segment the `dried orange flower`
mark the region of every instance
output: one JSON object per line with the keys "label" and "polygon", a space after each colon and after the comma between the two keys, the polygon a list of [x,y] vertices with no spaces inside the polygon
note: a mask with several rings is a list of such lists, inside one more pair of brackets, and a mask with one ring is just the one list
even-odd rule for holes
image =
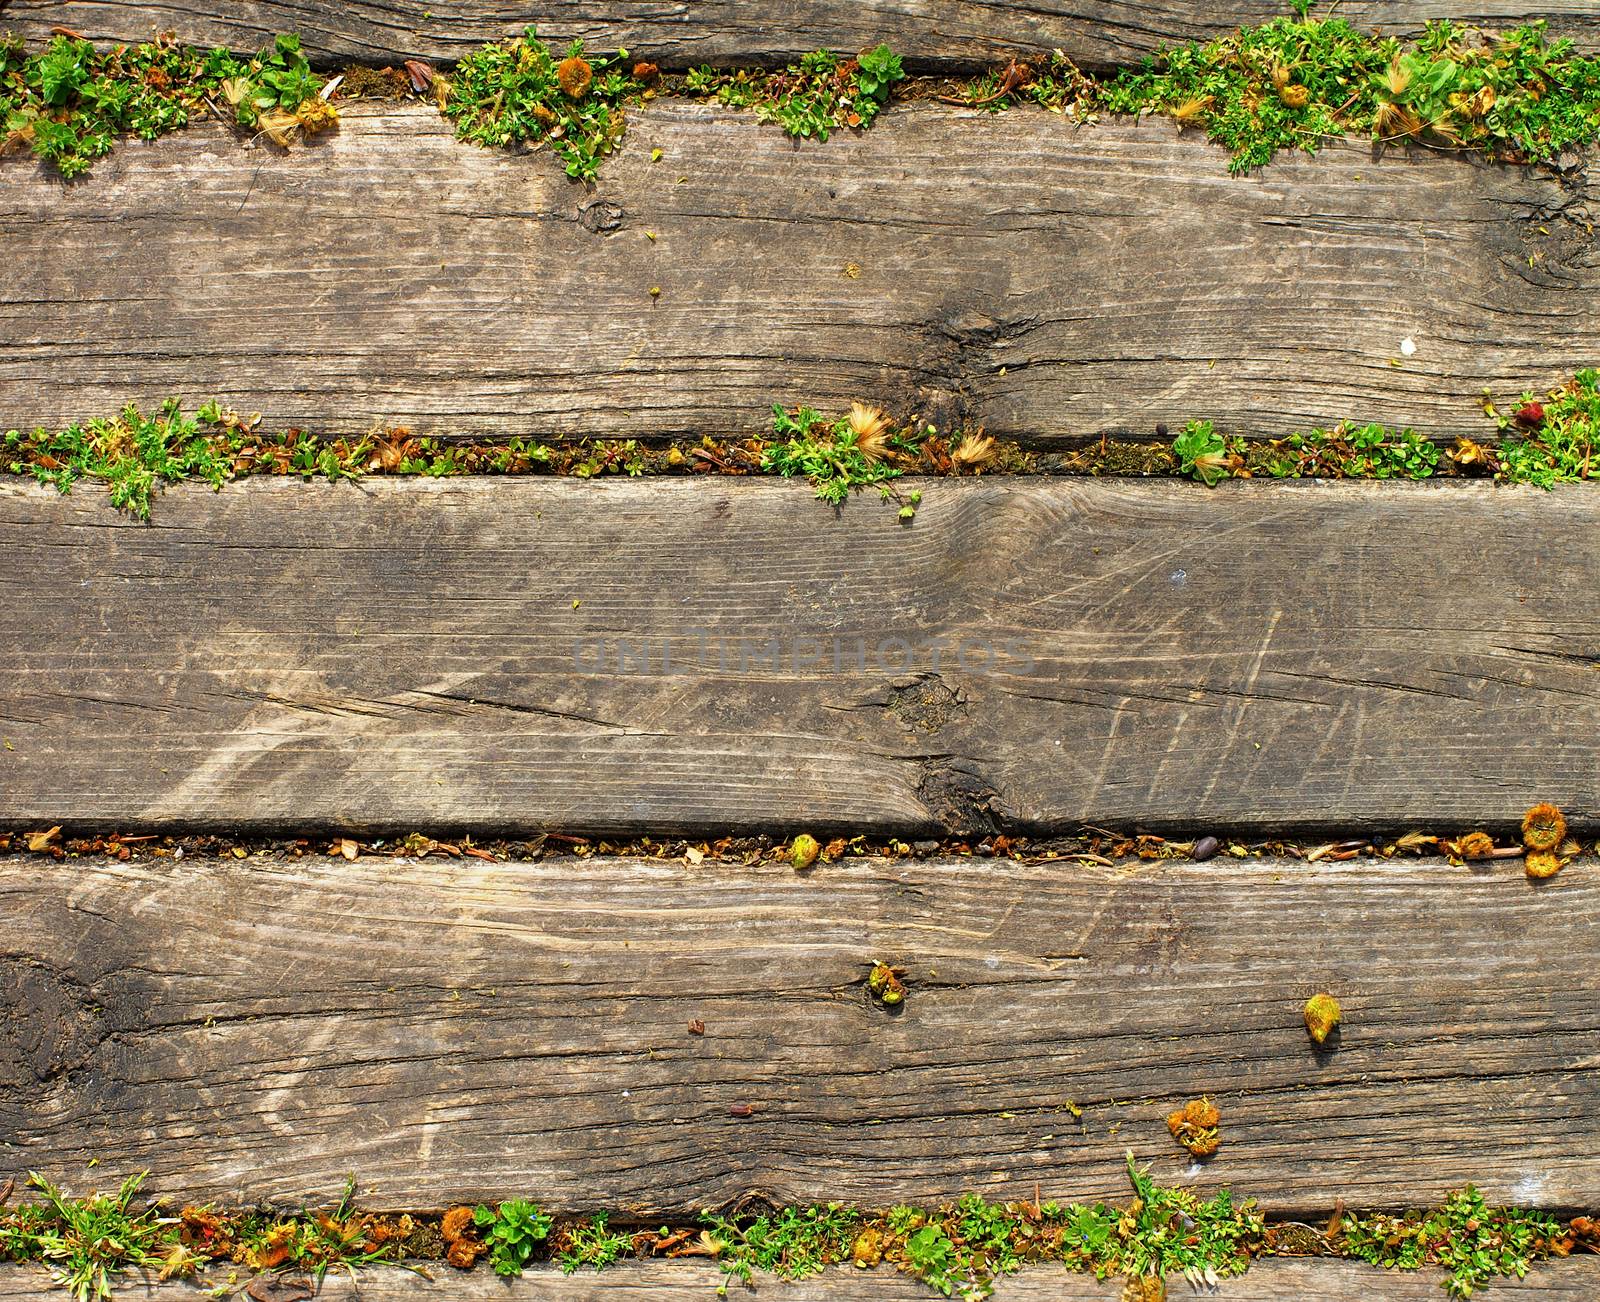
{"label": "dried orange flower", "polygon": [[575,55],[561,61],[557,69],[557,78],[562,91],[570,98],[576,100],[582,99],[588,92],[592,82],[592,66],[580,56]]}
{"label": "dried orange flower", "polygon": [[1554,804],[1540,803],[1529,809],[1522,820],[1523,842],[1530,850],[1553,851],[1560,845],[1566,834],[1566,821],[1561,811]]}
{"label": "dried orange flower", "polygon": [[1526,873],[1529,878],[1542,879],[1554,876],[1563,866],[1564,862],[1554,850],[1529,850],[1524,860]]}

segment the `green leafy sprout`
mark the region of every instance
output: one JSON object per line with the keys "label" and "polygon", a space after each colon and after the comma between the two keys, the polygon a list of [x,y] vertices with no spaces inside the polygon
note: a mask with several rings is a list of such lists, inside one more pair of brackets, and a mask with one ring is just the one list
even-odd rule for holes
{"label": "green leafy sprout", "polygon": [[753,108],[760,120],[777,124],[790,136],[826,141],[835,129],[869,127],[887,101],[893,85],[906,77],[901,58],[884,43],[862,52],[856,59],[842,59],[832,51],[820,50],[804,55],[798,63],[778,72],[719,71],[705,65],[688,73],[683,86],[689,93],[713,98],[732,108]]}
{"label": "green leafy sprout", "polygon": [[474,1212],[474,1223],[481,1231],[484,1243],[488,1246],[490,1263],[496,1274],[503,1276],[520,1276],[548,1237],[554,1221],[534,1202],[513,1199],[502,1202],[493,1207],[479,1205]]}
{"label": "green leafy sprout", "polygon": [[612,1265],[632,1249],[633,1235],[625,1232],[613,1231],[608,1228],[608,1213],[600,1212],[589,1219],[573,1225],[566,1233],[566,1247],[555,1258],[564,1274],[571,1274],[585,1268],[600,1271]]}
{"label": "green leafy sprout", "polygon": [[876,485],[886,501],[893,495],[887,483],[904,473],[886,459],[892,452],[914,450],[915,440],[899,434],[887,440],[876,455],[861,446],[860,435],[847,416],[831,421],[814,409],[803,405],[791,413],[777,403],[772,407],[774,440],[763,453],[761,469],[784,477],[805,476],[816,488],[818,498],[836,506],[842,504],[852,490]]}
{"label": "green leafy sprout", "polygon": [[19,1213],[11,1227],[0,1221],[0,1253],[15,1260],[42,1259],[51,1265],[54,1278],[79,1302],[95,1302],[112,1296],[112,1275],[128,1267],[160,1267],[159,1248],[169,1239],[174,1220],[160,1216],[155,1206],[133,1211],[132,1203],[144,1179],[144,1173],[127,1178],[115,1194],[92,1194],[79,1200],[66,1197],[57,1186],[38,1173],[30,1173],[28,1184],[43,1194],[43,1205]]}
{"label": "green leafy sprout", "polygon": [[1508,162],[1545,161],[1600,136],[1600,56],[1577,56],[1569,39],[1548,40],[1543,22],[1522,25],[1498,37],[1448,21],[1433,21],[1414,43],[1365,34],[1342,18],[1311,19],[1304,10],[1300,18],[1279,18],[1203,45],[1191,43],[1169,47],[1107,81],[1086,105],[1117,113],[1161,112],[1200,129],[1231,152],[1231,171],[1242,172],[1266,164],[1280,148],[1299,148],[1311,154],[1327,139],[1355,133],[1386,142],[1409,138],[1438,149],[1475,152]]}
{"label": "green leafy sprout", "polygon": [[297,35],[284,34],[253,58],[240,58],[222,49],[204,50],[163,40],[99,52],[87,41],[61,35],[30,56],[20,40],[0,36],[0,150],[26,148],[54,165],[65,179],[79,176],[114,147],[117,136],[130,134],[148,140],[187,125],[197,113],[231,111],[233,121],[246,128],[261,126],[265,115],[280,114],[307,130],[324,125],[337,114],[318,99],[325,83],[306,63]]}
{"label": "green leafy sprout", "polygon": [[444,114],[454,122],[458,138],[483,146],[500,147],[527,142],[548,143],[572,179],[594,180],[602,159],[616,148],[626,131],[625,102],[638,97],[644,89],[626,69],[627,50],[620,50],[614,56],[585,58],[582,41],[573,41],[564,59],[558,60],[531,25],[521,38],[485,45],[462,58],[452,77],[438,84]]}

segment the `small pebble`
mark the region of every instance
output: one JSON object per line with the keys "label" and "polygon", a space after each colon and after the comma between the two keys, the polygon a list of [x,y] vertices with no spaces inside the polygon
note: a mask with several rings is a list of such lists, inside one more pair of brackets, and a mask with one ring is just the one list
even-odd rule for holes
{"label": "small pebble", "polygon": [[1197,862],[1201,862],[1211,859],[1219,852],[1220,843],[1217,837],[1207,835],[1201,838],[1195,842],[1190,854],[1191,859]]}

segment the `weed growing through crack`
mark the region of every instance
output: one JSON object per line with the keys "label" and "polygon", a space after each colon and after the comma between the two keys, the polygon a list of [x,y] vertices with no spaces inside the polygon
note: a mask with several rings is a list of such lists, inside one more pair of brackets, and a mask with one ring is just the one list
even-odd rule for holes
{"label": "weed growing through crack", "polygon": [[1158,1281],[1181,1276],[1198,1288],[1244,1272],[1254,1257],[1305,1251],[1305,1233],[1312,1233],[1317,1251],[1393,1269],[1444,1268],[1448,1293],[1465,1299],[1494,1277],[1523,1277],[1533,1262],[1600,1244],[1600,1226],[1581,1216],[1565,1226],[1542,1212],[1490,1207],[1470,1185],[1430,1211],[1339,1216],[1325,1233],[1291,1225],[1281,1241],[1252,1203],[1222,1191],[1209,1198],[1155,1182],[1129,1155],[1127,1169],[1133,1195],[1128,1204],[991,1203],[972,1193],[938,1209],[900,1205],[878,1215],[837,1204],[786,1207],[743,1218],[706,1212],[697,1225],[619,1232],[603,1213],[561,1226],[535,1203],[517,1199],[435,1215],[363,1213],[354,1206],[353,1181],[333,1210],[277,1214],[263,1210],[229,1213],[192,1205],[168,1216],[158,1206],[134,1207],[142,1176],[125,1181],[117,1193],[71,1198],[39,1175],[29,1180],[41,1200],[0,1208],[0,1261],[46,1265],[80,1302],[109,1298],[119,1273],[131,1266],[165,1278],[199,1279],[209,1267],[309,1274],[319,1281],[328,1270],[443,1259],[464,1270],[486,1255],[496,1273],[514,1277],[547,1257],[566,1272],[606,1268],[626,1258],[712,1257],[725,1276],[719,1294],[763,1271],[786,1279],[803,1279],[832,1265],[891,1266],[924,1282],[935,1294],[973,1299],[989,1295],[996,1279],[1033,1263],[1052,1262],[1105,1279],[1124,1275],[1146,1296],[1162,1296]]}
{"label": "weed growing through crack", "polygon": [[492,1207],[480,1206],[475,1209],[474,1222],[488,1248],[490,1263],[496,1274],[503,1276],[519,1276],[547,1240],[553,1225],[552,1218],[534,1202],[513,1199],[502,1202]]}
{"label": "weed growing through crack", "polygon": [[462,58],[452,77],[434,77],[433,90],[461,140],[494,148],[526,142],[549,144],[572,179],[594,180],[601,160],[615,149],[626,131],[625,102],[640,95],[645,87],[626,70],[627,53],[624,49],[609,57],[585,57],[581,40],[572,42],[565,57],[558,60],[531,25],[521,38],[483,46]]}
{"label": "weed growing through crack", "polygon": [[53,1277],[80,1302],[111,1297],[113,1275],[127,1267],[161,1268],[160,1250],[174,1221],[161,1217],[155,1207],[135,1211],[132,1204],[145,1175],[126,1178],[116,1194],[95,1194],[79,1199],[67,1198],[51,1181],[33,1172],[28,1183],[43,1195],[43,1202],[20,1210],[0,1223],[0,1255],[16,1260],[41,1259],[50,1265]]}
{"label": "weed growing through crack", "polygon": [[294,135],[322,130],[338,118],[336,109],[320,97],[326,82],[309,69],[297,36],[284,34],[253,58],[241,58],[221,49],[204,50],[165,40],[99,52],[89,42],[61,34],[30,56],[20,40],[0,36],[0,151],[25,148],[54,164],[65,179],[81,175],[125,133],[149,140],[187,125],[195,115],[211,112],[244,128],[258,129],[283,145]]}
{"label": "weed growing through crack", "polygon": [[904,473],[890,459],[897,454],[915,452],[915,437],[893,432],[880,412],[857,405],[849,415],[831,421],[814,409],[803,405],[791,413],[776,403],[772,409],[774,442],[764,451],[761,469],[784,477],[805,476],[816,488],[818,498],[839,506],[853,490],[877,485],[886,501],[892,494],[886,483]]}
{"label": "weed growing through crack", "polygon": [[[835,1203],[824,1206],[792,1207],[740,1221],[708,1212],[701,1217],[709,1251],[713,1252],[724,1274],[748,1285],[757,1270],[791,1281],[817,1274],[827,1266],[845,1260],[861,1216]],[[727,1296],[726,1280],[718,1290],[719,1296]]]}
{"label": "weed growing through crack", "polygon": [[1230,151],[1232,172],[1266,165],[1280,148],[1299,148],[1313,153],[1324,140],[1353,132],[1383,142],[1410,138],[1437,148],[1477,152],[1503,161],[1543,161],[1600,136],[1600,57],[1577,57],[1569,40],[1548,41],[1543,23],[1523,25],[1499,37],[1446,21],[1433,21],[1415,42],[1369,36],[1339,17],[1319,19],[1282,17],[1202,46],[1192,43],[1170,47],[1104,83],[1096,104],[1117,113],[1159,112],[1200,128]]}
{"label": "weed growing through crack", "polygon": [[1446,1271],[1445,1288],[1450,1297],[1469,1298],[1494,1277],[1524,1277],[1532,1261],[1549,1255],[1564,1238],[1563,1226],[1546,1214],[1518,1209],[1490,1208],[1477,1188],[1470,1186],[1449,1196],[1441,1206],[1423,1214],[1350,1216],[1342,1221],[1343,1244],[1349,1256],[1386,1268],[1412,1270],[1434,1264]]}
{"label": "weed growing through crack", "polygon": [[65,493],[84,478],[106,483],[113,504],[147,520],[156,494],[167,484],[198,479],[214,486],[261,474],[340,480],[375,474],[440,477],[545,473],[583,478],[669,474],[771,475],[808,478],[821,500],[837,505],[858,489],[874,487],[910,521],[921,501],[921,490],[899,491],[893,482],[908,473],[944,476],[1006,471],[1022,474],[1186,475],[1212,485],[1233,477],[1390,479],[1477,476],[1544,487],[1600,477],[1593,451],[1600,428],[1600,371],[1587,369],[1541,399],[1525,393],[1509,417],[1485,399],[1484,411],[1499,426],[1500,440],[1481,443],[1466,436],[1444,449],[1410,430],[1354,422],[1255,442],[1222,434],[1211,421],[1193,421],[1168,443],[1102,443],[1065,451],[1031,452],[971,430],[942,436],[933,425],[897,424],[877,408],[857,403],[842,417],[825,416],[812,407],[775,408],[771,436],[647,445],[637,440],[513,438],[479,443],[416,436],[403,427],[377,426],[360,437],[326,437],[295,428],[279,432],[262,431],[259,416],[243,416],[211,401],[190,417],[171,399],[150,416],[130,404],[117,417],[72,424],[59,431],[9,431],[0,436],[0,472],[34,478]]}
{"label": "weed growing through crack", "polygon": [[1496,421],[1502,437],[1498,444],[1485,444],[1464,437],[1445,450],[1413,431],[1376,424],[1345,424],[1258,442],[1223,437],[1210,421],[1191,421],[1171,443],[1178,473],[1191,476],[1211,486],[1229,477],[1303,478],[1428,479],[1445,473],[1487,475],[1505,482],[1532,484],[1542,488],[1594,478],[1600,471],[1592,455],[1600,432],[1600,369],[1579,370],[1571,381],[1541,398],[1525,392],[1511,417],[1505,416],[1486,397],[1484,411]]}
{"label": "weed growing through crack", "polygon": [[608,1226],[609,1216],[603,1211],[586,1220],[572,1225],[562,1236],[563,1245],[554,1257],[564,1274],[571,1274],[586,1268],[598,1271],[605,1269],[632,1251],[633,1237],[631,1233],[610,1230]]}
{"label": "weed growing through crack", "polygon": [[826,141],[833,129],[869,127],[887,101],[892,87],[905,77],[902,61],[887,44],[880,44],[850,59],[822,49],[808,54],[782,71],[719,71],[706,65],[691,71],[684,80],[684,89],[690,94],[712,98],[729,107],[753,108],[760,121],[776,123],[790,136]]}

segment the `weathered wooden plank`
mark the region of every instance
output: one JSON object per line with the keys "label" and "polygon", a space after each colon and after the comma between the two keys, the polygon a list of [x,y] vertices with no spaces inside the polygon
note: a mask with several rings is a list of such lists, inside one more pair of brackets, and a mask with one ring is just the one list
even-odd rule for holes
{"label": "weathered wooden plank", "polygon": [[[1472,870],[1413,863],[1135,864],[1119,869],[965,861],[851,861],[813,871],[598,859],[502,864],[317,858],[296,861],[0,861],[0,975],[11,1016],[0,1022],[0,1173],[151,1170],[150,1191],[241,1204],[334,1197],[353,1171],[367,1206],[411,1209],[530,1192],[562,1212],[604,1207],[654,1219],[749,1196],[878,1205],[958,1196],[1126,1198],[1125,1152],[1153,1163],[1157,1177],[1258,1195],[1271,1211],[1322,1215],[1341,1197],[1351,1206],[1424,1204],[1471,1180],[1498,1201],[1583,1208],[1600,1201],[1600,1166],[1590,1120],[1600,1102],[1594,1039],[1600,1021],[1600,869],[1583,859],[1540,889],[1513,863]],[[1222,1108],[1224,1148],[1202,1168],[1174,1145],[1162,1120],[1170,1108],[1204,1092]],[[1302,1001],[1318,988],[1336,991],[1347,1015],[1337,1050],[1315,1052],[1301,1022]],[[910,994],[896,1016],[872,1004],[863,982],[875,957],[904,966]]]}
{"label": "weathered wooden plank", "polygon": [[113,511],[92,484],[64,497],[33,484],[0,485],[0,767],[0,822],[102,828],[577,830],[640,834],[830,828],[887,832],[1077,829],[1082,821],[1183,829],[1229,826],[1302,831],[1514,823],[1535,799],[1555,799],[1581,827],[1599,821],[1600,651],[1600,497],[1458,482],[1415,485],[1240,483],[1214,491],[1180,481],[929,480],[914,524],[869,496],[834,514],[800,482],[521,480],[260,481],[168,491],[148,526]]}
{"label": "weathered wooden plank", "polygon": [[1587,171],[1563,178],[1438,155],[1333,143],[1314,159],[1286,154],[1256,177],[1229,178],[1223,152],[1160,121],[1076,128],[1039,111],[993,116],[929,104],[893,110],[869,133],[802,145],[744,115],[679,101],[643,110],[594,191],[568,181],[547,153],[521,157],[462,146],[431,108],[356,109],[334,139],[273,158],[209,127],[115,152],[85,185],[48,184],[28,160],[1,163],[0,230],[9,272],[0,288],[0,428],[61,423],[176,394],[262,410],[270,423],[362,432],[378,417],[437,433],[656,435],[759,432],[774,401],[839,408],[858,397],[1040,443],[1213,419],[1230,432],[1270,434],[1351,418],[1410,424],[1435,437],[1486,433],[1480,393],[1551,387],[1600,355],[1600,256]]}
{"label": "weathered wooden plank", "polygon": [[[458,58],[477,44],[519,31],[532,21],[551,39],[581,38],[597,50],[624,47],[673,67],[712,61],[771,62],[821,47],[853,51],[886,39],[920,66],[970,65],[1022,51],[1044,54],[1057,47],[1088,67],[1128,62],[1174,40],[1207,39],[1287,12],[1279,0],[1126,0],[1109,5],[1086,0],[767,0],[695,0],[664,5],[637,0],[554,0],[532,7],[491,0],[359,0],[348,5],[316,0],[170,0],[157,4],[122,3],[117,0],[13,0],[0,6],[0,25],[41,40],[57,23],[71,26],[98,41],[133,42],[173,28],[185,39],[254,50],[282,30],[298,31],[313,55],[337,59]],[[1348,0],[1335,11],[1355,23],[1393,34],[1415,34],[1432,18],[1462,19],[1499,27],[1543,17],[1555,33],[1572,36],[1588,48],[1600,43],[1600,20],[1589,0]]]}
{"label": "weathered wooden plank", "polygon": [[[434,1266],[432,1279],[393,1269],[363,1271],[355,1280],[342,1273],[329,1274],[317,1294],[325,1302],[410,1302],[414,1299],[448,1299],[452,1302],[579,1302],[642,1299],[652,1302],[705,1302],[723,1279],[713,1266],[698,1262],[628,1262],[598,1275],[565,1276],[552,1269],[533,1269],[516,1279],[503,1280],[482,1269],[465,1274]],[[1437,1302],[1442,1296],[1437,1272],[1381,1272],[1355,1263],[1269,1259],[1255,1264],[1245,1277],[1225,1281],[1205,1295],[1231,1302],[1280,1302],[1287,1297],[1314,1302]],[[792,1283],[758,1281],[756,1293],[795,1302],[929,1302],[930,1290],[913,1279],[881,1268],[870,1272],[839,1270]],[[1050,1268],[1032,1268],[996,1282],[995,1302],[1120,1302],[1122,1281],[1100,1281]],[[1526,1280],[1495,1280],[1490,1296],[1558,1302],[1592,1302],[1600,1288],[1600,1261],[1585,1257],[1537,1266]],[[44,1271],[0,1266],[0,1302],[59,1302],[60,1290],[49,1286]],[[127,1275],[117,1281],[116,1296],[155,1302],[190,1302],[204,1295],[194,1286]]]}

